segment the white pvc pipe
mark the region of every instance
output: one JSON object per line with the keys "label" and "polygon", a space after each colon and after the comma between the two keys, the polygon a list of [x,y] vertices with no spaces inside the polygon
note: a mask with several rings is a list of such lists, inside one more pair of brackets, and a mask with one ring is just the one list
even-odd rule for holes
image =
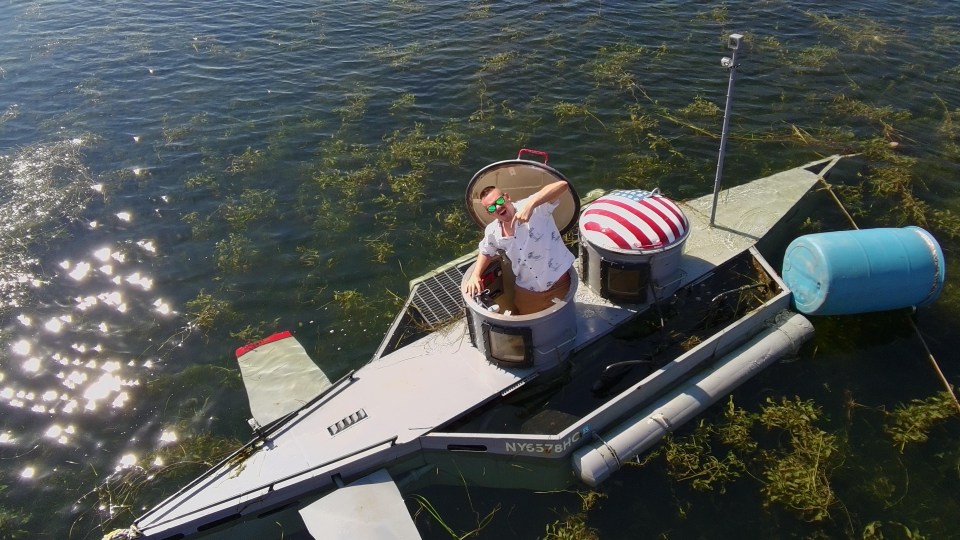
{"label": "white pvc pipe", "polygon": [[722,358],[710,369],[699,374],[646,409],[614,428],[598,436],[598,440],[579,449],[573,455],[573,467],[583,481],[590,486],[597,486],[622,466],[623,462],[650,448],[669,432],[673,431],[731,392],[740,385],[788,353],[796,351],[802,343],[811,338],[814,332],[812,324],[800,314],[783,311],[773,319],[774,324],[734,351]]}

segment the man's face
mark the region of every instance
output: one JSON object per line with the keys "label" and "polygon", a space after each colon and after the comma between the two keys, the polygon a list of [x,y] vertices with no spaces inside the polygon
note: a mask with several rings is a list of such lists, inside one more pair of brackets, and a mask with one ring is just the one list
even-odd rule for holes
{"label": "man's face", "polygon": [[488,212],[490,207],[495,207],[493,214],[496,218],[503,222],[508,222],[513,219],[515,210],[510,200],[509,195],[503,193],[497,189],[493,189],[486,196],[481,199],[481,202]]}

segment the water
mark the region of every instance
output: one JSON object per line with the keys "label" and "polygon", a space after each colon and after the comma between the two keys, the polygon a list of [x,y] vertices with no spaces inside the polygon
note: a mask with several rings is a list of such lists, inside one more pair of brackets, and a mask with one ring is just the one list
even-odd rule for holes
{"label": "water", "polygon": [[[953,385],[960,375],[956,360],[958,313],[953,260],[957,238],[960,84],[958,23],[950,4],[926,1],[833,3],[733,2],[712,6],[682,2],[415,2],[40,2],[0,5],[0,533],[4,537],[88,538],[121,524],[203,467],[176,463],[202,460],[197,442],[247,440],[245,399],[231,351],[248,339],[278,329],[293,329],[323,369],[335,378],[369,359],[406,289],[407,280],[473,248],[477,234],[461,210],[464,184],[480,167],[527,147],[542,149],[582,194],[595,187],[657,187],[679,199],[711,190],[727,75],[719,62],[728,33],[745,33],[724,180],[739,182],[836,152],[874,151],[833,178],[861,226],[918,223],[904,216],[914,200],[948,255],[948,283],[940,301],[916,315],[917,324]],[[778,365],[736,393],[737,404],[755,410],[767,397],[796,396],[822,404],[828,429],[842,434],[848,456],[830,480],[839,500],[826,523],[811,524],[779,505],[764,506],[759,480],[744,478],[719,492],[700,493],[667,480],[662,462],[616,475],[586,522],[604,538],[681,537],[860,536],[877,529],[889,536],[911,531],[937,538],[960,536],[958,425],[956,417],[933,428],[930,440],[898,452],[883,431],[885,409],[932,395],[941,388],[902,313],[816,321],[819,337],[797,362]],[[498,508],[480,537],[534,538],[581,502],[575,493],[533,494],[458,487],[422,491],[461,535]],[[888,166],[876,155],[893,141],[900,145],[889,157],[910,173],[911,186],[880,192],[870,183],[862,200],[846,188],[865,181],[863,166]],[[446,537],[437,524],[421,513],[417,520],[425,537]],[[834,211],[813,218],[824,227],[846,226]],[[141,490],[99,489],[126,478]],[[702,115],[687,108],[697,103],[715,105]]]}

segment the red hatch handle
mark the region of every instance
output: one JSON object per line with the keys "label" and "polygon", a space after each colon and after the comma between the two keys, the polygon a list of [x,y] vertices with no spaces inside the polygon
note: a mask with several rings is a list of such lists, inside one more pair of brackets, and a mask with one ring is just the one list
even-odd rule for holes
{"label": "red hatch handle", "polygon": [[543,164],[547,164],[548,160],[548,155],[546,152],[525,148],[520,149],[518,154],[517,159],[522,159],[522,157],[525,153],[532,154],[539,156],[543,158]]}

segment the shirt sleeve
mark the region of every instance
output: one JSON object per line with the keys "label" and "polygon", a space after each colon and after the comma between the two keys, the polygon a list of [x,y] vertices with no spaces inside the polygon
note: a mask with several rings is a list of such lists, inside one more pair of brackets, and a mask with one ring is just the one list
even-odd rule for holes
{"label": "shirt sleeve", "polygon": [[541,204],[536,208],[534,210],[535,213],[546,213],[551,214],[559,206],[560,198],[554,201],[547,201]]}
{"label": "shirt sleeve", "polygon": [[497,254],[497,249],[493,239],[493,235],[488,225],[488,227],[484,229],[484,233],[478,245],[478,249],[480,254],[488,256],[493,256]]}

